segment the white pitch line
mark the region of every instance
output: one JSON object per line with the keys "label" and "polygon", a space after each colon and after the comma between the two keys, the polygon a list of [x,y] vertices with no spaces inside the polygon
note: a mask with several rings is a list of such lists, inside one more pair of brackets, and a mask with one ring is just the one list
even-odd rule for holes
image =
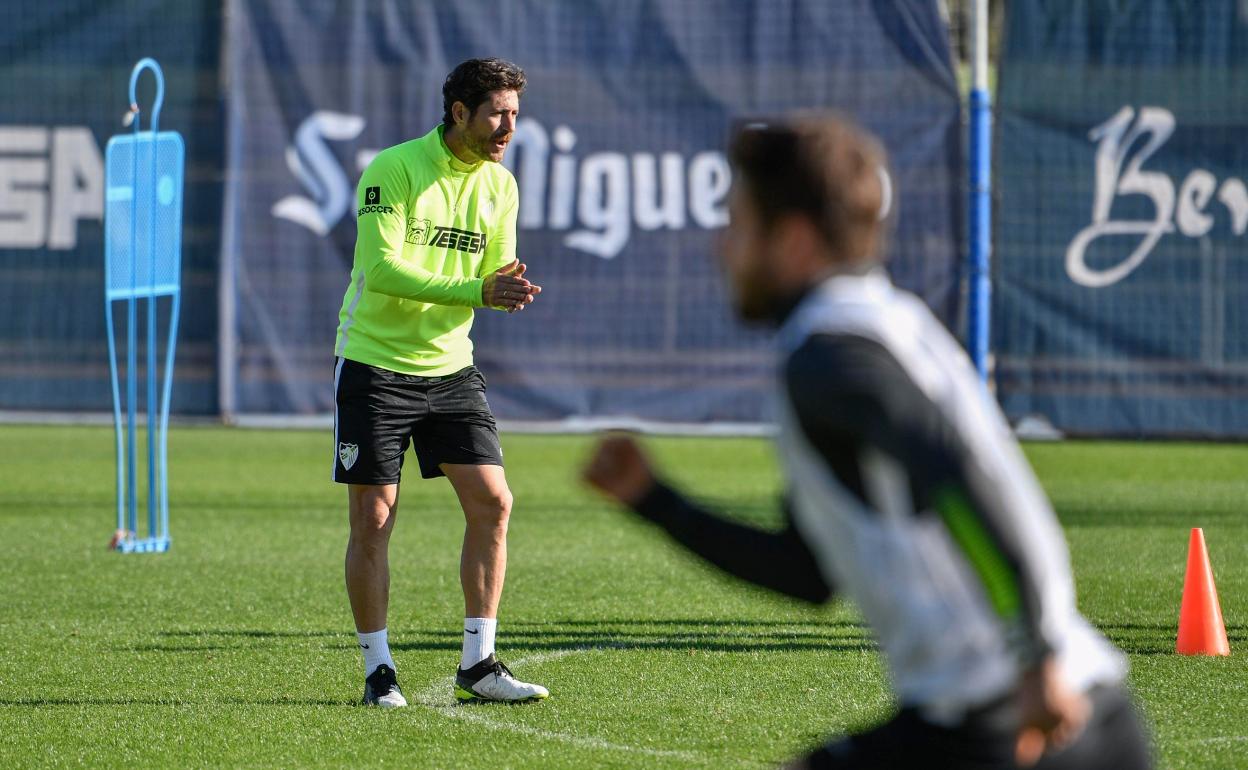
{"label": "white pitch line", "polygon": [[[599,750],[616,751],[703,762],[707,761],[707,757],[693,752],[657,749],[611,742],[595,737],[547,730],[526,725],[495,721],[485,716],[485,711],[478,706],[461,706],[452,698],[446,696],[451,690],[455,679],[451,676],[438,681],[416,696],[413,700],[447,718],[458,719],[489,727]],[[603,647],[583,647],[540,653],[517,660],[514,665],[534,665],[562,658],[570,655],[607,649]]]}
{"label": "white pitch line", "polygon": [[1248,735],[1235,735],[1233,736],[1214,736],[1203,738],[1190,739],[1181,742],[1188,745],[1199,744],[1234,743],[1239,743],[1248,742]]}

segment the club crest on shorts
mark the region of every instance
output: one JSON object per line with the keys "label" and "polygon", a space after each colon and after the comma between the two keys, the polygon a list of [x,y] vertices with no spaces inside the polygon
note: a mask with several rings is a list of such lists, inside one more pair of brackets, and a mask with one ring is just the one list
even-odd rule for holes
{"label": "club crest on shorts", "polygon": [[351,444],[340,442],[338,446],[338,457],[344,469],[349,470],[356,462],[358,458],[359,449],[357,444]]}

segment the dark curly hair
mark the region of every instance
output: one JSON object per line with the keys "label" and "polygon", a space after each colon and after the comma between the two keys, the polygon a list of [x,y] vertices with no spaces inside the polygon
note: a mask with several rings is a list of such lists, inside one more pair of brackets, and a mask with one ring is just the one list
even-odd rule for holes
{"label": "dark curly hair", "polygon": [[513,90],[522,95],[526,86],[526,78],[522,69],[513,63],[497,58],[480,59],[470,59],[459,64],[447,77],[443,86],[444,106],[443,124],[448,127],[453,126],[452,107],[455,102],[461,102],[468,107],[470,116],[485,101],[489,92],[502,89]]}

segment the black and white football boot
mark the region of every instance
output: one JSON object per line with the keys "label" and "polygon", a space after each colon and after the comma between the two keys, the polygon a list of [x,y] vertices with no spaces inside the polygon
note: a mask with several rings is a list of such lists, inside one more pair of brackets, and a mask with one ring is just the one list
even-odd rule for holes
{"label": "black and white football boot", "polygon": [[398,685],[395,671],[387,665],[381,664],[366,678],[363,699],[363,704],[367,706],[375,706],[385,709],[404,707],[408,705]]}
{"label": "black and white football boot", "polygon": [[543,700],[549,696],[549,691],[543,686],[517,680],[512,672],[492,653],[486,658],[468,669],[457,669],[454,691],[457,699],[460,703],[480,702],[487,701],[492,702],[523,703]]}

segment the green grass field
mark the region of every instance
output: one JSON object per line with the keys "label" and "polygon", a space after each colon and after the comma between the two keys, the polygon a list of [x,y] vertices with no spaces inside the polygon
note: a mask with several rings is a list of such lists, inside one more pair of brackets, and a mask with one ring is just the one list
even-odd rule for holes
{"label": "green grass field", "polygon": [[[358,707],[363,677],[341,577],[345,533],[345,492],[328,480],[332,451],[323,433],[176,429],[170,439],[173,551],[164,555],[121,555],[105,550],[114,518],[111,428],[0,427],[0,586],[0,766],[272,766],[535,767],[756,767],[777,763],[826,737],[879,720],[890,707],[885,678],[871,639],[845,604],[814,610],[731,582],[671,547],[656,531],[610,509],[572,483],[589,438],[507,435],[504,440],[516,503],[499,637],[501,652],[517,672],[549,686],[550,700],[522,707],[454,706],[449,685],[458,657],[462,608],[457,573],[462,520],[446,482],[411,482],[404,490],[392,552],[391,640],[411,709],[385,713]],[[1071,546],[1081,609],[1131,656],[1133,685],[1152,724],[1161,767],[1244,768],[1248,760],[1248,446],[1064,442],[1027,449],[1060,514]],[[649,444],[676,477],[698,495],[760,522],[773,521],[779,476],[767,442],[741,439],[654,439]],[[1172,652],[1190,526],[1204,526],[1234,652],[1229,659],[1185,658]]]}

